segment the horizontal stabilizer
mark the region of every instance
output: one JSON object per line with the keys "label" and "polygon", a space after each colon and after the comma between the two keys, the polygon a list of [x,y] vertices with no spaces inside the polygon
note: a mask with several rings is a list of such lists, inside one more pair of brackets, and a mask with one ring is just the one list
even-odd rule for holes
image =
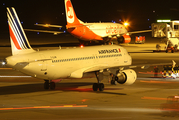
{"label": "horizontal stabilizer", "polygon": [[52,33],[55,35],[60,34],[65,32],[53,31],[42,30],[38,30],[28,29],[23,29],[26,31],[39,32]]}
{"label": "horizontal stabilizer", "polygon": [[63,26],[56,25],[44,24],[35,24],[33,25],[46,27],[51,27],[62,28]]}

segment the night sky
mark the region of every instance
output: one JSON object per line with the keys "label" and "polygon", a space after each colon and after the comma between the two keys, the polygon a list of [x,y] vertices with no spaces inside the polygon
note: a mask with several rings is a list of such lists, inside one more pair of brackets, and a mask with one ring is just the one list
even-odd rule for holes
{"label": "night sky", "polygon": [[[114,21],[118,23],[128,20],[130,23],[130,27],[129,31],[138,30],[150,29],[149,26],[158,19],[164,19],[179,20],[179,0],[71,0],[76,13],[78,18],[84,22],[109,22]],[[64,4],[64,0],[0,0],[0,17],[1,15],[0,24],[0,31],[2,32],[8,31],[6,12],[6,7],[15,7],[15,8],[20,19],[23,23],[23,27],[27,29],[30,28],[34,28],[34,23],[42,23],[46,24],[47,23],[52,24],[63,25],[65,29],[66,21],[65,11]]]}

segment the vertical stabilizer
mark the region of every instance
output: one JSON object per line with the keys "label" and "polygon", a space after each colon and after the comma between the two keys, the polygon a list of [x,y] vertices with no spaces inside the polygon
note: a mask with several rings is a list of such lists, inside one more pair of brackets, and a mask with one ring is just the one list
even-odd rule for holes
{"label": "vertical stabilizer", "polygon": [[75,13],[74,9],[72,5],[71,0],[64,0],[65,5],[66,17],[67,22],[67,26],[80,25],[81,25],[82,21],[81,24],[77,17]]}
{"label": "vertical stabilizer", "polygon": [[9,27],[10,39],[11,43],[12,55],[22,54],[26,54],[29,53],[34,52],[34,51],[31,47],[29,43],[25,33],[20,22],[16,12],[14,8],[12,6],[11,8],[7,8],[7,12],[8,22]]}

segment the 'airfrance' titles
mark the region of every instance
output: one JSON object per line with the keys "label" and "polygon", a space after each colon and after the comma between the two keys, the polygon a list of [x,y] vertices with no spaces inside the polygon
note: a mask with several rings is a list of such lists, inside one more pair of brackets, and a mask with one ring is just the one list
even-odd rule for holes
{"label": "'airfrance' titles", "polygon": [[112,49],[110,50],[102,50],[98,51],[100,55],[101,54],[112,53],[119,53],[120,52],[120,48],[119,50],[117,49]]}

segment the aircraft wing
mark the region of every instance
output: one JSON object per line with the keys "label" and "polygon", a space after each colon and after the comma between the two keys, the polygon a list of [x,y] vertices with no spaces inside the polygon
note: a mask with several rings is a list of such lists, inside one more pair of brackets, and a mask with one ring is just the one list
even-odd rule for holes
{"label": "aircraft wing", "polygon": [[23,29],[26,31],[39,32],[52,33],[55,35],[60,34],[65,32],[53,31],[42,30],[38,30],[28,29]]}
{"label": "aircraft wing", "polygon": [[113,33],[115,34],[109,34],[101,37],[103,37],[104,38],[110,36],[114,36],[121,35],[121,36],[125,34],[129,34],[129,35],[137,33],[141,33],[148,32],[152,32],[152,30],[142,30],[144,31],[140,31],[128,32],[119,34]]}
{"label": "aircraft wing", "polygon": [[136,65],[132,65],[127,68],[132,68],[141,67],[141,69],[146,69],[150,67],[151,66],[155,66],[168,65],[172,65],[173,67],[177,64],[176,63],[173,59],[171,63],[165,63],[151,64],[146,64]]}
{"label": "aircraft wing", "polygon": [[[101,70],[108,69],[108,65],[104,64],[97,64],[99,65],[91,66],[90,66],[86,68],[82,68],[73,72],[68,76],[71,78],[80,78],[82,77],[84,73],[96,71]],[[171,63],[165,63],[151,64],[136,65],[126,66],[121,66],[120,68],[121,70],[126,69],[132,68],[141,67],[141,69],[146,69],[150,67],[150,66],[154,66],[167,65],[171,65],[175,66],[176,62],[175,64],[175,60],[174,62],[173,59]],[[109,68],[109,69],[112,73],[113,69],[116,69],[116,67],[114,68]],[[116,73],[116,70],[115,71]]]}
{"label": "aircraft wing", "polygon": [[82,78],[83,74],[88,72],[99,71],[97,70],[107,69],[108,66],[105,64],[99,64],[97,65],[91,66],[84,68],[82,68],[73,72],[68,76],[71,78]]}
{"label": "aircraft wing", "polygon": [[152,32],[152,30],[142,30],[144,31],[140,31],[128,32],[130,34],[139,33],[148,32]]}
{"label": "aircraft wing", "polygon": [[[63,26],[56,25],[44,24],[33,24],[37,26],[47,27],[51,27],[62,28]],[[83,23],[83,24],[71,26],[67,27],[68,28],[73,28],[85,26],[89,26],[93,24],[84,24],[86,23],[80,22],[82,23]]]}

